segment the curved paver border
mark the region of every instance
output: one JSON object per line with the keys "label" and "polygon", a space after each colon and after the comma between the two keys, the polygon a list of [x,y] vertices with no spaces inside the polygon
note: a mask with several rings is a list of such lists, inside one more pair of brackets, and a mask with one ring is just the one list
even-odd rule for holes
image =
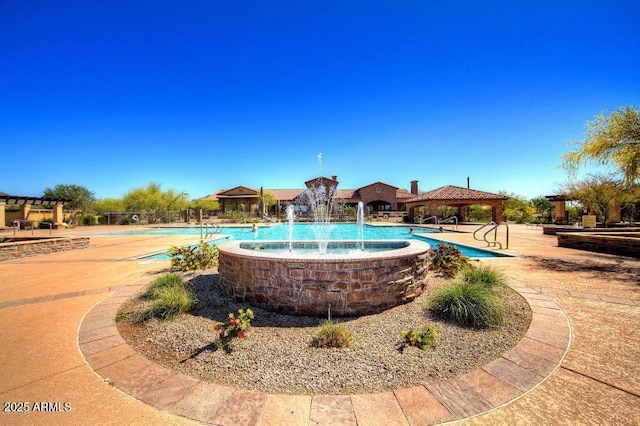
{"label": "curved paver border", "polygon": [[108,296],[87,312],[79,328],[78,343],[87,363],[101,378],[131,396],[165,411],[206,423],[239,425],[246,424],[312,424],[409,425],[441,423],[466,419],[497,409],[516,400],[542,383],[560,364],[568,352],[572,337],[569,321],[564,311],[549,297],[530,287],[510,284],[512,288],[526,299],[532,310],[532,321],[526,335],[517,345],[489,364],[455,378],[434,383],[372,394],[334,395],[283,395],[244,390],[202,381],[159,365],[139,354],[126,344],[118,332],[115,317],[121,304],[142,290],[149,281],[145,280],[128,286]]}

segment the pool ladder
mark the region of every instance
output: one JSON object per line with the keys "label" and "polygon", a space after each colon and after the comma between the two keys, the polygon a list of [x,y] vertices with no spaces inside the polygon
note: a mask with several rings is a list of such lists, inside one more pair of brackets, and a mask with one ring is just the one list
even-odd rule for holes
{"label": "pool ladder", "polygon": [[426,224],[430,221],[433,221],[433,227],[435,228],[439,225],[444,223],[453,222],[453,225],[454,229],[457,229],[458,223],[458,218],[455,216],[440,220],[437,216],[429,216],[431,217],[424,218],[419,221],[420,224]]}
{"label": "pool ladder", "polygon": [[[202,222],[200,226],[200,236],[201,240],[203,239],[208,239],[209,237],[213,237],[213,235],[218,234],[220,233],[222,229],[218,224],[207,222]],[[204,238],[203,237],[204,234]]]}
{"label": "pool ladder", "polygon": [[441,224],[449,222],[453,222],[453,229],[457,229],[458,225],[458,219],[456,216],[452,216],[445,219],[441,220],[438,221],[438,224]]}
{"label": "pool ladder", "polygon": [[[497,238],[498,236],[498,228],[503,225],[506,229],[505,240],[506,238],[506,243],[504,248],[509,249],[509,226],[505,223],[496,223],[492,221],[483,225],[474,231],[473,236],[475,240],[480,241],[484,241],[487,243],[487,247],[493,246],[494,247],[498,246],[500,250],[503,249],[502,243],[499,242]],[[491,227],[482,235],[482,239],[475,235],[486,227]],[[493,238],[489,240],[488,235],[493,231],[494,233]]]}

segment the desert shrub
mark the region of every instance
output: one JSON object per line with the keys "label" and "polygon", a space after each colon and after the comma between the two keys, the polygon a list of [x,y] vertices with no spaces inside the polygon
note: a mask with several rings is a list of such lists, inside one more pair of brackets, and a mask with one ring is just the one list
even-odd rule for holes
{"label": "desert shrub", "polygon": [[463,255],[457,247],[439,243],[436,248],[429,251],[429,254],[431,258],[429,269],[442,274],[447,277],[453,277],[462,269],[470,265],[469,258]]}
{"label": "desert shrub", "polygon": [[210,267],[218,265],[218,250],[215,244],[200,241],[199,245],[187,247],[181,247],[171,246],[170,251],[171,263],[173,267],[177,268],[181,271],[191,271],[201,269],[206,269]]}
{"label": "desert shrub", "polygon": [[189,312],[195,304],[195,300],[187,288],[178,286],[174,286],[172,287],[165,287],[159,289],[148,312],[148,316],[166,320],[170,320],[182,313]]}
{"label": "desert shrub", "polygon": [[148,286],[143,294],[143,297],[148,298],[157,298],[161,289],[173,287],[180,288],[180,287],[184,288],[186,285],[182,276],[174,273],[170,273],[162,276],[156,279],[152,282]]}
{"label": "desert shrub", "polygon": [[122,217],[119,222],[120,225],[130,225],[132,222],[131,218],[127,217]]}
{"label": "desert shrub", "polygon": [[489,288],[505,285],[506,279],[502,273],[489,265],[481,264],[480,266],[474,267],[470,265],[461,270],[460,275],[460,280],[466,283],[472,283],[481,284]]}
{"label": "desert shrub", "polygon": [[430,324],[423,327],[420,331],[408,330],[401,331],[401,347],[408,346],[414,346],[424,350],[428,348],[435,348],[438,346],[437,337],[437,333],[433,324]]}
{"label": "desert shrub", "polygon": [[326,320],[321,323],[319,332],[313,339],[312,346],[319,348],[342,348],[351,346],[353,343],[353,338],[350,332],[345,327],[340,324],[330,320]]}
{"label": "desert shrub", "polygon": [[491,289],[481,284],[473,283],[467,283],[460,281],[445,285],[436,290],[429,300],[428,305],[429,309],[443,318],[460,325],[482,328],[497,327],[503,324],[503,310],[501,302]]}
{"label": "desert shrub", "polygon": [[97,225],[98,223],[97,217],[94,215],[85,215],[83,216],[82,217],[82,221],[83,225],[90,226]]}
{"label": "desert shrub", "polygon": [[250,322],[254,317],[254,312],[250,309],[240,309],[239,308],[237,318],[234,313],[229,313],[227,321],[222,324],[218,323],[212,328],[218,332],[218,340],[215,346],[219,349],[223,349],[227,352],[231,352],[231,344],[235,338],[242,339],[247,338],[250,328]]}
{"label": "desert shrub", "polygon": [[151,282],[140,298],[145,299],[149,302],[133,309],[120,311],[116,317],[116,321],[122,321],[126,320],[134,322],[145,322],[152,318],[156,318],[164,320],[170,320],[182,313],[189,312],[197,302],[190,290],[187,282],[185,282],[181,276],[176,274],[166,274]]}

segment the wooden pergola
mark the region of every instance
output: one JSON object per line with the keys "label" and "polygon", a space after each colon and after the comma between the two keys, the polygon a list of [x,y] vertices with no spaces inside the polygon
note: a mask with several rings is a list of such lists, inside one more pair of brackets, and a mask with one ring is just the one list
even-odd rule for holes
{"label": "wooden pergola", "polygon": [[466,188],[451,185],[447,185],[424,193],[407,201],[406,205],[410,218],[415,217],[415,210],[421,207],[426,207],[429,211],[431,215],[437,215],[439,207],[446,206],[457,208],[460,213],[464,208],[473,205],[486,205],[492,207],[492,220],[497,223],[502,222],[503,208],[503,202],[509,198],[505,195],[497,194]]}
{"label": "wooden pergola", "polygon": [[54,222],[62,222],[63,218],[63,211],[62,209],[64,205],[73,201],[69,199],[59,199],[38,197],[9,195],[0,191],[0,226],[7,226],[6,221],[5,209],[7,205],[21,206],[21,220],[25,220],[28,218],[30,209],[32,205],[39,205],[51,207],[53,211],[53,218]]}

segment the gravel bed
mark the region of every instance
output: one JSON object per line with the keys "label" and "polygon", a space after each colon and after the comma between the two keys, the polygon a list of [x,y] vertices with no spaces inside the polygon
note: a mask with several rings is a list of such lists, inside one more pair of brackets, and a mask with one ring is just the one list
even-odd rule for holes
{"label": "gravel bed", "polygon": [[[352,347],[343,349],[314,348],[310,343],[319,329],[320,318],[283,315],[251,306],[255,315],[248,338],[234,341],[232,353],[215,349],[216,332],[210,331],[216,323],[224,321],[229,313],[249,306],[236,303],[221,294],[215,270],[192,278],[193,291],[199,302],[195,310],[172,321],[151,320],[142,325],[126,321],[118,322],[119,331],[127,343],[149,359],[193,377],[223,385],[270,393],[315,395],[320,394],[350,394],[379,392],[433,382],[461,375],[495,359],[522,339],[531,321],[531,311],[525,300],[510,288],[501,289],[501,293],[506,309],[506,325],[496,330],[479,330],[460,327],[432,317],[424,307],[427,293],[414,301],[375,315],[353,318],[334,318],[353,334],[354,340]],[[400,330],[417,329],[434,322],[438,336],[439,348],[423,351],[414,347],[399,348]],[[139,309],[146,302],[132,298],[123,306],[123,310]],[[428,288],[432,289],[445,281],[431,277]]]}

